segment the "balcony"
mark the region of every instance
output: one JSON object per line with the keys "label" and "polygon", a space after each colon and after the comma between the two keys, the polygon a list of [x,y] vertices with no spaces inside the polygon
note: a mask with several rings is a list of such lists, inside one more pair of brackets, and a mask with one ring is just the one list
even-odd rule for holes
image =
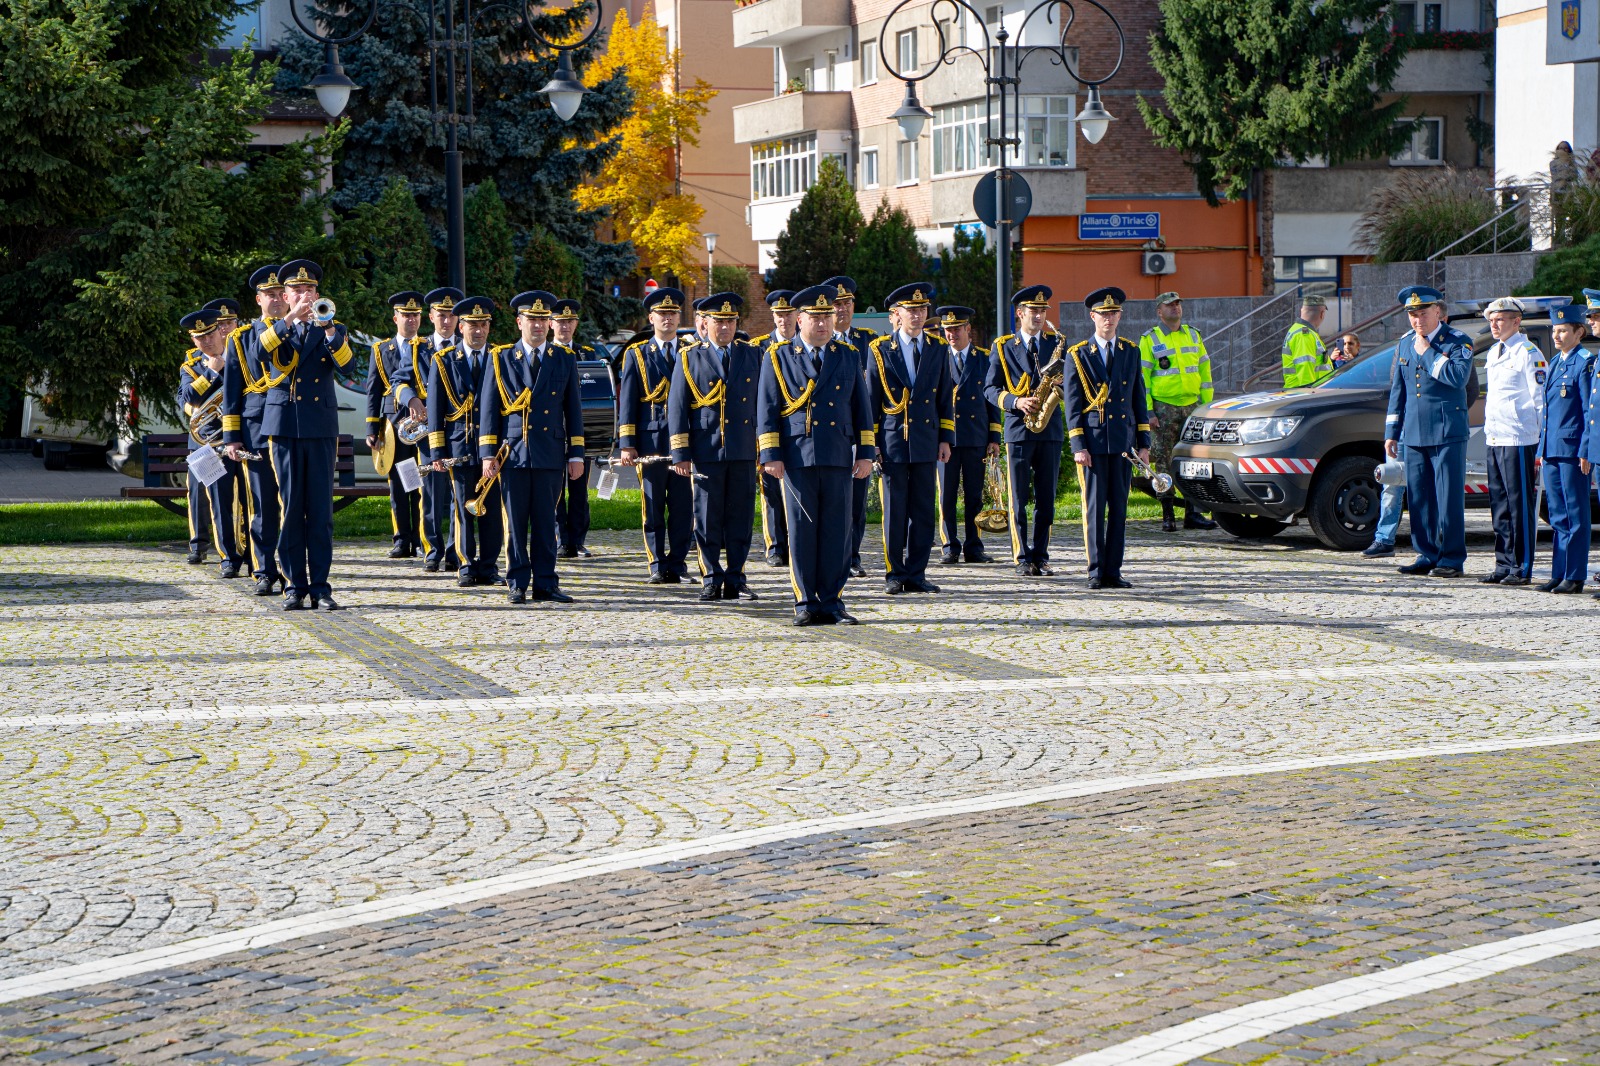
{"label": "balcony", "polygon": [[1428,49],[1410,51],[1403,60],[1390,91],[1397,94],[1419,95],[1430,94],[1467,94],[1493,91],[1491,66],[1485,64],[1486,52],[1481,50],[1456,50]]}
{"label": "balcony", "polygon": [[[832,130],[849,130],[853,129],[851,93],[847,91],[808,92],[790,93],[733,108],[734,138],[737,143],[758,143],[811,131]],[[763,0],[762,7],[782,0]]]}
{"label": "balcony", "polygon": [[848,29],[850,25],[850,0],[761,0],[736,8],[733,13],[733,38],[735,47],[774,47],[791,44],[826,32]]}
{"label": "balcony", "polygon": [[[1026,179],[1032,192],[1032,206],[1029,217],[1061,217],[1083,214],[1086,203],[1086,171],[1064,167],[1011,167]],[[973,220],[977,217],[973,202],[975,188],[984,171],[934,178],[931,187],[931,220],[939,225]]]}
{"label": "balcony", "polygon": [[[951,62],[944,64],[930,76],[920,90],[923,102],[928,107],[983,99],[986,91],[985,74],[977,56],[970,53],[958,53]],[[1070,95],[1079,91],[1080,86],[1059,62],[1053,63],[1049,54],[1042,51],[1029,53],[1023,64],[1021,92],[1025,95]],[[1009,46],[1007,62],[1008,68],[1012,68],[1021,49]],[[1069,56],[1075,64],[1078,50],[1069,48]],[[991,66],[997,62],[995,50],[990,49]]]}

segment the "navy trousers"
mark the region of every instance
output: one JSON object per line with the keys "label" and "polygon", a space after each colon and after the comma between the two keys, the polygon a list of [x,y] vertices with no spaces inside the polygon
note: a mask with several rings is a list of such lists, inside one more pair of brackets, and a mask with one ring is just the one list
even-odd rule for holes
{"label": "navy trousers", "polygon": [[1437,567],[1463,568],[1466,560],[1464,510],[1466,441],[1440,445],[1407,445],[1405,458],[1407,478],[1406,489],[1411,519],[1411,539],[1419,560]]}
{"label": "navy trousers", "polygon": [[576,480],[567,479],[556,506],[556,526],[558,547],[575,551],[585,546],[585,540],[591,524],[589,481],[593,461],[585,457],[582,475]]}
{"label": "navy trousers", "polygon": [[1543,463],[1543,475],[1550,522],[1553,532],[1551,579],[1581,582],[1587,579],[1587,565],[1591,539],[1590,478],[1581,472],[1578,459],[1547,459]]}
{"label": "navy trousers", "polygon": [[[1055,495],[1060,471],[1062,443],[1058,441],[1026,441],[1005,444],[1011,517],[1010,530],[1015,564],[1033,563],[1041,566],[1048,562],[1050,534],[1054,516]],[[1035,504],[1030,538],[1026,508],[1031,499]]]}
{"label": "navy trousers", "polygon": [[454,540],[459,562],[458,574],[491,583],[499,576],[499,560],[504,538],[502,487],[498,480],[489,490],[485,503],[485,513],[480,517],[474,517],[466,511],[466,505],[474,496],[474,490],[481,477],[482,463],[465,463],[448,469],[456,485],[452,500]]}
{"label": "navy trousers", "polygon": [[556,506],[567,478],[564,469],[508,469],[503,471],[500,480],[506,520],[507,590],[527,590],[530,586],[537,591],[556,591],[559,587],[556,565],[557,537]]}
{"label": "navy trousers", "polygon": [[458,569],[459,560],[456,552],[452,519],[453,499],[451,474],[447,471],[434,471],[430,468],[424,468],[422,486],[420,492],[420,514],[419,533],[426,562],[450,570]]}
{"label": "navy trousers", "polygon": [[1127,506],[1131,482],[1131,464],[1120,455],[1091,453],[1089,467],[1078,467],[1081,495],[1085,549],[1089,577],[1107,581],[1120,578],[1125,553]]}
{"label": "navy trousers", "polygon": [[[983,556],[985,549],[975,520],[983,505],[986,446],[952,447],[950,460],[939,467],[939,498],[941,514],[941,545],[944,556],[952,559],[964,556],[967,561],[974,561]],[[957,512],[958,501],[965,505],[964,528],[958,528]]]}
{"label": "navy trousers", "polygon": [[868,495],[872,477],[852,480],[851,567],[862,568],[861,547],[865,534]]}
{"label": "navy trousers", "polygon": [[934,540],[937,518],[936,495],[937,463],[891,463],[882,464],[883,537],[885,547],[886,581],[924,581]]}
{"label": "navy trousers", "polygon": [[[394,546],[407,550],[415,550],[420,544],[419,528],[420,524],[418,493],[405,491],[397,469],[391,468],[388,480],[392,527],[392,538]],[[401,461],[417,458],[417,447],[395,440],[394,461],[397,467]],[[385,431],[391,433],[396,432],[391,424]]]}
{"label": "navy trousers", "polygon": [[1488,446],[1487,451],[1488,488],[1495,536],[1495,569],[1527,577],[1531,577],[1536,547],[1537,517],[1534,510],[1537,485],[1534,464],[1537,445],[1519,446]]}
{"label": "navy trousers", "polygon": [[689,480],[672,473],[669,464],[658,462],[636,468],[640,479],[644,543],[651,574],[661,573],[683,575],[687,572],[686,558],[692,535],[693,511],[692,492]]}
{"label": "navy trousers", "polygon": [[242,464],[224,458],[224,463],[228,473],[208,487],[207,492],[210,513],[213,518],[213,540],[221,558],[222,567],[243,567],[246,561],[245,545],[242,541],[239,517],[248,494],[248,484]]}
{"label": "navy trousers", "polygon": [[196,553],[203,557],[208,541],[212,536],[211,510],[207,488],[198,478],[191,476],[187,480],[187,504],[186,509],[189,534],[188,546],[190,553]]}
{"label": "navy trousers", "polygon": [[321,597],[332,593],[328,579],[331,566],[333,538],[333,494],[337,448],[337,437],[273,437],[269,439],[271,462],[278,480],[282,512],[277,551],[289,585],[285,595]]}
{"label": "navy trousers", "polygon": [[746,461],[696,464],[694,486],[694,539],[704,588],[740,589],[746,585],[744,570],[753,539],[753,527],[757,488],[756,474]]}
{"label": "navy trousers", "polygon": [[789,566],[796,602],[796,612],[805,611],[821,616],[833,616],[844,609],[841,594],[848,576],[850,524],[848,520],[852,488],[851,467],[785,467],[785,476],[781,481],[789,533]]}
{"label": "navy trousers", "polygon": [[[258,579],[265,577],[276,579],[281,576],[278,554],[281,513],[280,489],[270,455],[264,454],[262,459],[245,461],[249,490],[247,498],[247,515],[249,522],[249,542],[252,575]],[[253,450],[264,453],[269,450],[257,442]],[[260,442],[265,438],[253,436],[253,441]]]}
{"label": "navy trousers", "polygon": [[763,531],[766,555],[769,561],[786,559],[789,554],[789,541],[786,506],[780,481],[762,472],[760,476],[761,484]]}

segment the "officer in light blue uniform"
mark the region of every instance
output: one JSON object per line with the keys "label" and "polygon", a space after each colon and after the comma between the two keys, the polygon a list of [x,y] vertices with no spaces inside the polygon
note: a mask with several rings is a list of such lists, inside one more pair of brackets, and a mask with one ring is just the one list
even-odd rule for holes
{"label": "officer in light blue uniform", "polygon": [[846,611],[840,595],[848,576],[852,479],[869,475],[876,452],[871,405],[857,352],[833,338],[833,289],[819,285],[802,290],[794,299],[800,310],[798,335],[787,343],[769,345],[764,354],[757,406],[758,449],[764,472],[781,482],[789,533],[790,574],[795,596],[795,625],[854,624],[857,620]]}
{"label": "officer in light blue uniform", "polygon": [[749,587],[744,570],[752,542],[757,489],[756,464],[757,455],[756,402],[762,367],[762,352],[754,344],[734,338],[743,299],[734,293],[716,293],[699,302],[707,340],[680,347],[667,402],[673,475],[693,480],[695,544],[702,582],[701,601],[758,599]]}
{"label": "officer in light blue uniform", "polygon": [[1538,453],[1553,536],[1551,579],[1536,587],[1541,591],[1572,595],[1583,591],[1587,570],[1591,533],[1589,475],[1594,434],[1588,430],[1594,386],[1593,356],[1580,345],[1586,331],[1586,306],[1573,304],[1551,310],[1552,339],[1555,347],[1544,383],[1544,406]]}
{"label": "officer in light blue uniform", "polygon": [[[667,410],[671,383],[679,345],[693,342],[693,336],[679,337],[677,331],[685,298],[680,289],[660,286],[643,300],[656,335],[630,346],[623,354],[618,386],[618,440],[622,462],[630,463],[641,457],[671,455]],[[666,462],[656,462],[635,467],[640,482],[643,535],[651,584],[679,584],[687,571],[686,557],[692,537],[692,492],[688,480],[672,475]]]}
{"label": "officer in light blue uniform", "polygon": [[[426,398],[429,436],[429,459],[451,474],[454,542],[459,561],[458,587],[505,584],[498,571],[504,532],[501,487],[497,478],[485,489],[483,514],[474,516],[466,506],[477,497],[477,487],[481,477],[479,413],[483,389],[494,387],[488,338],[496,303],[485,296],[464,297],[453,306],[462,330],[460,340],[434,352],[429,367]],[[447,468],[446,460],[459,460]]]}
{"label": "officer in light blue uniform", "polygon": [[1466,447],[1468,439],[1468,381],[1474,373],[1472,340],[1447,324],[1444,294],[1425,285],[1402,288],[1396,298],[1406,309],[1412,328],[1398,341],[1385,430],[1387,455],[1396,458],[1399,444],[1405,444],[1406,490],[1411,516],[1411,539],[1418,556],[1412,563],[1398,568],[1401,573],[1453,578],[1462,576],[1466,558],[1464,509]]}
{"label": "officer in light blue uniform", "polygon": [[939,588],[926,579],[926,570],[937,531],[937,466],[949,459],[954,436],[948,343],[922,330],[931,305],[932,285],[922,281],[901,286],[885,298],[885,306],[899,311],[899,328],[871,342],[867,376],[880,464],[886,594],[933,593]]}
{"label": "officer in light blue uniform", "polygon": [[573,598],[560,591],[556,566],[556,505],[564,484],[580,475],[584,465],[584,438],[580,383],[575,352],[550,338],[550,322],[557,297],[543,290],[531,290],[512,297],[521,338],[513,344],[495,347],[480,396],[478,453],[487,477],[499,472],[506,522],[508,601],[523,604],[530,589],[534,601],[570,603]]}
{"label": "officer in light blue uniform", "polygon": [[[221,577],[237,578],[245,562],[236,515],[236,500],[248,491],[241,464],[224,458],[226,474],[208,487],[193,475],[188,480],[191,563],[203,562],[204,538],[207,528],[221,559]],[[222,385],[221,366],[226,354],[227,335],[219,309],[209,307],[184,316],[180,322],[196,346],[180,371],[181,383],[177,398],[179,408],[188,418],[202,405],[219,395]],[[198,443],[191,435],[190,454],[212,446]]]}
{"label": "officer in light blue uniform", "polygon": [[257,579],[255,595],[271,596],[276,588],[288,591],[277,554],[281,521],[279,485],[268,454],[267,440],[262,425],[270,384],[284,373],[274,365],[272,356],[289,334],[290,326],[281,320],[289,311],[288,293],[280,277],[280,267],[274,263],[257,269],[249,278],[261,316],[235,329],[228,338],[223,375],[223,439],[226,445],[239,444],[238,451],[256,454],[263,457],[244,461],[249,487],[246,502],[252,575]]}
{"label": "officer in light blue uniform", "polygon": [[[861,358],[863,375],[868,372],[869,344],[879,335],[873,330],[852,324],[854,310],[858,287],[854,279],[844,275],[838,275],[827,279],[820,284],[834,288],[836,317],[835,330],[836,339],[846,342],[856,349]],[[851,575],[858,577],[867,576],[860,550],[866,527],[867,502],[872,478],[852,481],[852,506]]]}

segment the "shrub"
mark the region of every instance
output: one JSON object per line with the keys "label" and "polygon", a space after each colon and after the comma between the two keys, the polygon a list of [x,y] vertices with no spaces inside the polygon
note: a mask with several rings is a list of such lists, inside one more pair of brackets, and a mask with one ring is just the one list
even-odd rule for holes
{"label": "shrub", "polygon": [[[1370,251],[1375,262],[1382,263],[1425,260],[1434,253],[1449,246],[1486,223],[1501,210],[1478,182],[1447,167],[1399,171],[1394,181],[1374,194],[1358,226],[1357,244]],[[1521,251],[1531,246],[1527,221],[1513,214],[1452,251],[1460,255],[1478,251]]]}

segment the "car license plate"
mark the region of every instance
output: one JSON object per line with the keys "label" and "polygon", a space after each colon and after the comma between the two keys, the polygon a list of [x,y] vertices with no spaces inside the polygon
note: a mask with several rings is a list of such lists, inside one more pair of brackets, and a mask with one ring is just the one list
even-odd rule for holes
{"label": "car license plate", "polygon": [[1179,473],[1181,477],[1192,480],[1210,480],[1213,476],[1213,464],[1209,461],[1200,461],[1184,460],[1179,463]]}

